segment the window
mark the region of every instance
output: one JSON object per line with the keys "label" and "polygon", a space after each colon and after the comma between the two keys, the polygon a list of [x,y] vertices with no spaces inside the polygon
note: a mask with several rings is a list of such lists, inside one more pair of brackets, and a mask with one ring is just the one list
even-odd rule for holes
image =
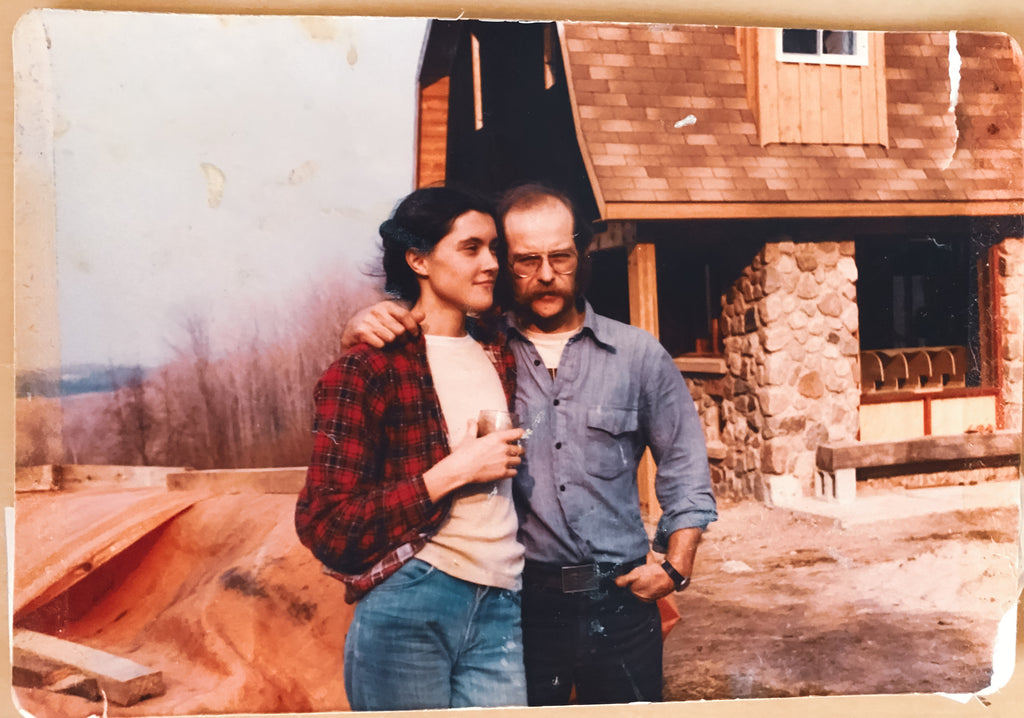
{"label": "window", "polygon": [[866,65],[868,57],[867,33],[854,31],[819,30],[811,29],[779,29],[777,39],[777,59],[782,62],[792,62],[826,64]]}
{"label": "window", "polygon": [[[948,349],[960,365],[954,373],[967,387],[979,387],[990,373],[985,365],[992,350],[981,329],[979,293],[983,288],[987,262],[987,250],[982,244],[952,234],[915,237],[888,237],[858,240],[856,258],[859,272],[858,298],[862,352],[881,352],[883,358],[903,354],[912,357],[912,349],[926,348],[933,356],[938,349]],[[921,389],[920,377],[911,377],[914,381],[892,382],[891,389]]]}

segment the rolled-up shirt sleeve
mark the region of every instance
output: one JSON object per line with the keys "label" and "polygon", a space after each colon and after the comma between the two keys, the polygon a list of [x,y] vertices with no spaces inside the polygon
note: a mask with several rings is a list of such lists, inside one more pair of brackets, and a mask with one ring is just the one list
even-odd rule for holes
{"label": "rolled-up shirt sleeve", "polygon": [[702,529],[717,518],[716,502],[712,490],[703,429],[693,401],[682,375],[667,352],[658,344],[646,357],[640,409],[640,428],[644,432],[656,466],[655,492],[662,511],[653,542],[655,550],[664,552],[667,547],[668,535],[681,529],[698,527]]}

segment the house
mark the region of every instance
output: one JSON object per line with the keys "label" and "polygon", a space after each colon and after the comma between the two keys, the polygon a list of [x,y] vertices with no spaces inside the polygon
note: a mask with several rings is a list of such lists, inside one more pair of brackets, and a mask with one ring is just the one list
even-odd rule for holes
{"label": "house", "polygon": [[[1019,457],[1024,385],[1024,265],[1021,53],[1010,37],[993,34],[844,31],[624,24],[433,21],[421,62],[417,162],[417,183],[456,182],[498,192],[516,181],[543,180],[566,190],[598,228],[590,299],[597,310],[645,328],[660,338],[684,373],[704,424],[717,493],[778,502],[810,494],[849,502],[857,476],[913,485],[1013,478]],[[641,496],[653,505],[649,468],[642,477]]]}

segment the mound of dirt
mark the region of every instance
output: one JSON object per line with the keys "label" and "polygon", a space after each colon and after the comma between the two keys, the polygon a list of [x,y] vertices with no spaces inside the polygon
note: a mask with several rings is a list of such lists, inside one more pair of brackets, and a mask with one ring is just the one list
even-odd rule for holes
{"label": "mound of dirt", "polygon": [[[293,526],[294,496],[266,494],[208,495],[137,541],[57,598],[15,623],[109,652],[163,672],[166,692],[130,707],[108,706],[108,716],[240,712],[305,712],[349,709],[342,685],[342,646],[353,608],[343,602],[343,585],[322,573],[319,564],[297,540]],[[37,716],[83,717],[98,713],[96,703],[38,690],[16,689],[23,706]],[[97,506],[96,497],[86,492],[60,497],[64,510],[74,514],[77,506]],[[19,504],[19,521],[26,507]],[[92,518],[102,522],[101,510]]]}

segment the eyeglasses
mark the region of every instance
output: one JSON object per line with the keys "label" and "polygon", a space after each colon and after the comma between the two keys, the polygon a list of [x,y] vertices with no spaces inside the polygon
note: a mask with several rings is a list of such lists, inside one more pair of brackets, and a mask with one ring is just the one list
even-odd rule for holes
{"label": "eyeglasses", "polygon": [[555,273],[565,275],[571,274],[577,268],[578,258],[576,252],[564,251],[545,254],[533,254],[517,256],[511,260],[510,267],[514,275],[520,278],[529,278],[533,276],[542,268],[545,258]]}

